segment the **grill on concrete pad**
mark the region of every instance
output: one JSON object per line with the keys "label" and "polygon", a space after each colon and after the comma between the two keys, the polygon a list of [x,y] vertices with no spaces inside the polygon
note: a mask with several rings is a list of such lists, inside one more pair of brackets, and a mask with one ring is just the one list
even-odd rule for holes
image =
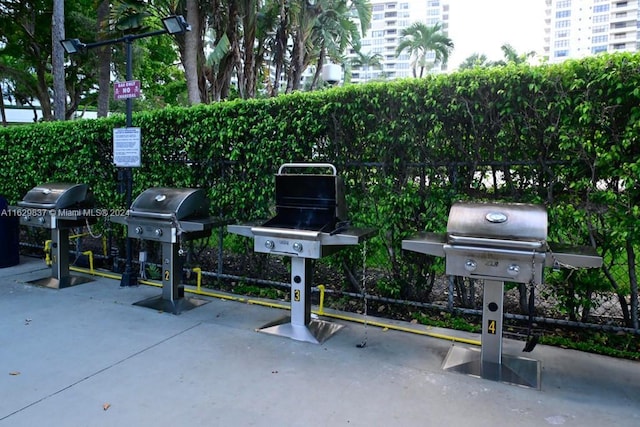
{"label": "grill on concrete pad", "polygon": [[54,288],[63,288],[87,282],[92,279],[84,277],[69,275],[69,230],[75,227],[83,227],[96,220],[92,210],[94,203],[87,184],[79,183],[54,183],[39,185],[29,190],[22,200],[17,203],[17,207],[9,208],[19,215],[21,225],[51,230],[51,277],[40,279],[31,283]]}
{"label": "grill on concrete pad", "polygon": [[209,216],[209,202],[203,189],[177,188],[149,188],[140,194],[131,205],[128,216],[121,217],[117,216],[111,217],[111,221],[126,225],[128,237],[143,240],[159,242],[162,246],[162,295],[135,303],[134,304],[177,314],[202,304],[202,300],[184,297],[184,288],[181,284],[184,249],[180,245],[184,242],[199,238],[210,237],[213,228],[227,223]]}
{"label": "grill on concrete pad", "polygon": [[453,346],[444,363],[444,368],[489,379],[538,388],[540,384],[540,365],[536,360],[502,354],[502,332],[504,281],[537,285],[543,283],[544,267],[599,268],[603,261],[592,248],[555,246],[547,242],[547,214],[544,206],[513,203],[489,203],[459,202],[453,204],[449,214],[446,234],[434,233],[423,233],[402,242],[403,249],[446,258],[446,274],[484,280],[482,330],[482,345],[480,353],[475,349]]}
{"label": "grill on concrete pad", "polygon": [[254,238],[254,252],[287,256],[291,258],[291,318],[281,319],[263,326],[259,331],[300,341],[320,343],[327,339],[342,326],[319,319],[311,319],[311,302],[310,298],[313,267],[313,260],[327,256],[347,247],[360,244],[367,238],[374,234],[375,230],[370,228],[353,228],[348,223],[343,182],[334,165],[326,163],[286,163],[280,167],[275,178],[276,200],[276,216],[269,220],[258,224],[228,225],[228,232]]}

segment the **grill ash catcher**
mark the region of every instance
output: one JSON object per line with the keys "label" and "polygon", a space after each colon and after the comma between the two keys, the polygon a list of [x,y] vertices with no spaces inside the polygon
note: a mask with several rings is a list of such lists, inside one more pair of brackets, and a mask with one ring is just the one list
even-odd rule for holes
{"label": "grill ash catcher", "polygon": [[175,314],[183,312],[205,303],[205,300],[184,297],[184,286],[181,284],[185,251],[182,247],[182,243],[196,239],[210,237],[213,228],[225,225],[229,223],[209,216],[209,202],[203,189],[175,188],[165,188],[158,187],[145,190],[132,203],[128,216],[111,216],[111,222],[127,225],[127,237],[161,243],[162,249],[161,273],[162,277],[162,294],[133,304]]}
{"label": "grill ash catcher", "polygon": [[19,223],[24,226],[47,229],[51,230],[51,276],[29,282],[33,284],[57,289],[64,288],[92,281],[92,279],[86,277],[71,275],[69,269],[69,230],[78,227],[84,227],[96,222],[96,217],[93,212],[94,202],[87,184],[79,183],[46,183],[37,186],[28,191],[22,200],[17,202],[17,206],[12,206],[8,208],[20,217]]}
{"label": "grill ash catcher", "polygon": [[[311,319],[311,286],[314,260],[333,254],[349,246],[358,245],[375,233],[375,228],[353,228],[347,220],[347,210],[345,202],[343,181],[337,174],[335,166],[328,163],[286,163],[280,167],[275,178],[276,216],[261,224],[250,224],[228,225],[227,230],[231,233],[254,238],[254,252],[291,257],[291,316],[266,324],[257,331],[317,344],[322,343],[343,326],[320,319]],[[320,172],[316,173],[305,173],[310,169]],[[293,173],[294,170],[306,172]],[[331,173],[320,173],[323,170]]]}
{"label": "grill ash catcher", "polygon": [[543,268],[600,268],[603,260],[592,247],[565,247],[547,242],[547,212],[543,206],[517,203],[489,203],[457,202],[452,205],[449,214],[446,234],[424,232],[402,242],[402,249],[445,258],[447,275],[466,277],[484,280],[481,349],[453,345],[443,363],[443,369],[464,373],[481,378],[540,389],[540,362],[533,359],[502,354],[502,345],[504,281],[536,285],[543,284]]}

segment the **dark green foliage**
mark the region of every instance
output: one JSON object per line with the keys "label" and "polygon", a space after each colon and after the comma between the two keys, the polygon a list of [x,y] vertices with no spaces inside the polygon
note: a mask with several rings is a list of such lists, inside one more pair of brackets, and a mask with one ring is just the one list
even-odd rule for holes
{"label": "dark green foliage", "polygon": [[[458,198],[542,203],[548,206],[550,240],[576,245],[595,245],[605,259],[605,268],[567,277],[552,277],[562,289],[560,301],[571,301],[569,309],[578,318],[577,306],[585,307],[584,298],[597,291],[635,292],[635,273],[627,263],[640,237],[640,194],[638,184],[640,173],[640,55],[620,54],[539,67],[517,66],[470,70],[450,75],[334,88],[319,92],[294,94],[265,100],[233,101],[189,108],[173,108],[134,114],[133,125],[143,130],[143,166],[134,173],[134,196],[150,186],[205,187],[212,202],[212,212],[242,221],[269,216],[273,201],[273,177],[282,162],[333,162],[346,182],[351,221],[356,225],[377,227],[379,234],[367,244],[368,265],[385,270],[384,290],[388,295],[403,296],[429,294],[429,273],[442,272],[442,262],[411,259],[401,250],[401,240],[419,230],[445,232],[449,205]],[[121,206],[124,198],[116,194],[115,169],[111,163],[112,128],[125,126],[123,117],[68,123],[45,123],[0,130],[1,192],[14,202],[33,186],[44,181],[65,180],[90,183],[101,207]],[[565,292],[570,282],[572,293]]]}

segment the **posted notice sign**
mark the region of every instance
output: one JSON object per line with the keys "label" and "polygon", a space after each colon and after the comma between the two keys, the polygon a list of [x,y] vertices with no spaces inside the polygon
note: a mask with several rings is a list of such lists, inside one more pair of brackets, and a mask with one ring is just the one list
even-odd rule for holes
{"label": "posted notice sign", "polygon": [[114,100],[121,100],[129,98],[139,98],[141,93],[140,84],[140,80],[130,80],[132,81],[116,82],[114,84]]}
{"label": "posted notice sign", "polygon": [[129,128],[117,128],[113,130],[113,155],[115,167],[141,167],[141,128],[127,127]]}

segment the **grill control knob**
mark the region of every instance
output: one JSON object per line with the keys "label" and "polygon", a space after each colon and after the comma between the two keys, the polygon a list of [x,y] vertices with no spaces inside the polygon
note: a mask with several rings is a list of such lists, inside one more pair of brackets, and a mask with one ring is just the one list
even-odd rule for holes
{"label": "grill control knob", "polygon": [[161,237],[163,234],[163,230],[159,228],[158,228],[154,230],[154,233],[156,237]]}
{"label": "grill control knob", "polygon": [[516,276],[519,274],[520,270],[520,266],[516,264],[512,264],[508,266],[507,273],[512,276]]}
{"label": "grill control knob", "polygon": [[141,235],[139,234],[143,234],[143,228],[141,226],[137,226],[135,229],[135,233]]}
{"label": "grill control knob", "polygon": [[466,271],[475,271],[477,267],[477,262],[474,260],[470,259],[466,260],[464,267]]}
{"label": "grill control knob", "polygon": [[293,250],[297,252],[301,252],[303,251],[303,247],[302,243],[298,242],[295,242],[292,247],[293,247]]}
{"label": "grill control knob", "polygon": [[266,240],[264,244],[266,248],[270,250],[274,248],[275,246],[275,245],[274,241],[270,240]]}

